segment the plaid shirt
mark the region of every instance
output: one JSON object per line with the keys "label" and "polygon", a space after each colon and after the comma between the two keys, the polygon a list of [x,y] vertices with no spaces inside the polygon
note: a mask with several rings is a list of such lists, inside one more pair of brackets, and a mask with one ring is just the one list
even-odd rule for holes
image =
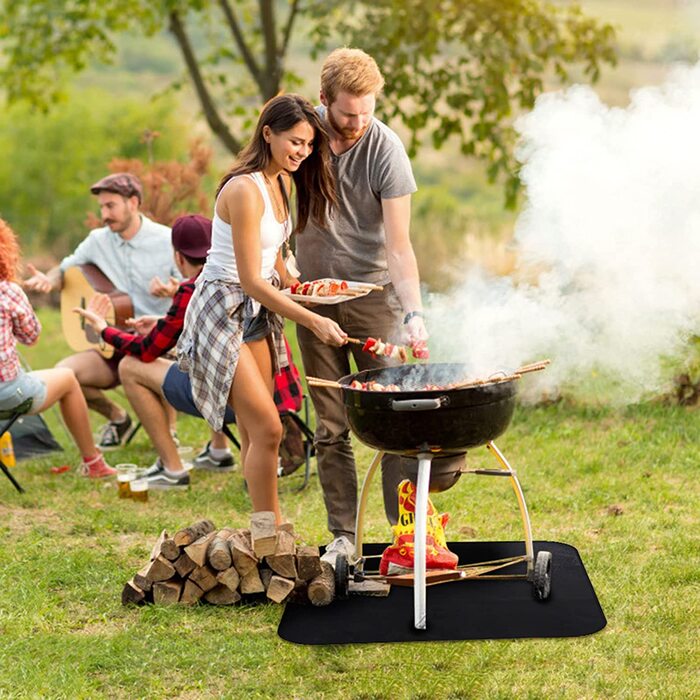
{"label": "plaid shirt", "polygon": [[9,381],[17,378],[22,371],[16,349],[16,341],[29,346],[37,340],[41,330],[41,326],[24,292],[18,284],[3,280],[0,284],[0,381]]}
{"label": "plaid shirt", "polygon": [[303,390],[298,369],[292,362],[292,352],[285,337],[284,339],[285,346],[289,361],[289,365],[280,369],[274,378],[274,400],[278,410],[281,413],[292,411],[297,412],[302,408],[302,398]]}
{"label": "plaid shirt", "polygon": [[[227,401],[238,361],[243,334],[244,314],[253,315],[257,310],[251,297],[247,297],[238,283],[230,283],[219,280],[207,280],[200,277],[186,315],[184,330],[177,343],[177,358],[180,369],[189,373],[191,382],[193,401],[202,415],[214,430],[220,430],[223,423]],[[282,317],[270,312],[268,319],[272,330],[273,367],[275,374],[288,364],[287,348],[284,342]],[[279,287],[279,278],[275,270],[270,281]]]}
{"label": "plaid shirt", "polygon": [[194,284],[196,276],[180,284],[173,298],[172,303],[165,316],[157,321],[156,325],[147,335],[131,334],[109,326],[102,331],[102,338],[108,343],[124,354],[134,356],[147,363],[151,362],[167,353],[176,346],[178,338],[182,332],[186,310],[194,291]]}

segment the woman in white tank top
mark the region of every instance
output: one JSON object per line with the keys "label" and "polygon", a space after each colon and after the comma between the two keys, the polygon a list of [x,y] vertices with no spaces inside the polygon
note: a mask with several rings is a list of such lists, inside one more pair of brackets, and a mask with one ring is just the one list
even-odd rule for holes
{"label": "woman in white tank top", "polygon": [[[252,140],[241,152],[231,171],[224,177],[218,189],[212,228],[212,245],[185,317],[184,331],[178,343],[178,360],[181,368],[190,373],[194,402],[215,431],[221,429],[227,403],[234,410],[241,440],[242,465],[254,511],[273,511],[278,523],[282,522],[277,495],[277,467],[282,428],[273,398],[273,372],[288,363],[282,333],[284,316],[308,328],[323,342],[337,346],[345,345],[347,336],[336,323],[296,303],[278,291],[296,280],[287,272],[282,255],[282,245],[293,231],[288,193],[292,179],[295,183],[297,211],[295,231],[302,230],[310,218],[323,227],[328,213],[336,204],[335,189],[331,168],[327,134],[311,103],[296,94],[274,97],[263,108]],[[243,338],[244,317],[258,316],[261,306],[267,312],[267,325],[251,339]]]}

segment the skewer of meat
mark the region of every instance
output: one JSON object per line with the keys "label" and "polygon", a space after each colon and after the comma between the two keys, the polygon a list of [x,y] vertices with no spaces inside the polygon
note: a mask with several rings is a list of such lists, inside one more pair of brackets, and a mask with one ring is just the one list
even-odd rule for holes
{"label": "skewer of meat", "polygon": [[[397,359],[401,362],[407,362],[408,358],[408,350],[405,346],[386,343],[379,339],[368,337],[362,349],[374,355],[389,357],[393,359]],[[413,357],[417,359],[429,359],[429,352],[426,341],[418,341],[411,347]]]}

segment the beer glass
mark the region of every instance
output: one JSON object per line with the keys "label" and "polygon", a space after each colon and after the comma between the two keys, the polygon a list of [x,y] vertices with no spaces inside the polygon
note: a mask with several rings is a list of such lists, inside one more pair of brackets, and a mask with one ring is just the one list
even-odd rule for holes
{"label": "beer glass", "polygon": [[131,482],[137,478],[137,474],[138,468],[136,464],[128,463],[121,463],[116,465],[117,475],[118,497],[124,499],[131,497]]}

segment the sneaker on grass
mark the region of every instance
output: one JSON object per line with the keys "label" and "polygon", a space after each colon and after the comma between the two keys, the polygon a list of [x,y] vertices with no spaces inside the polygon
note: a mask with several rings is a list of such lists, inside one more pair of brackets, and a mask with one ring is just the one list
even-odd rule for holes
{"label": "sneaker on grass", "polygon": [[146,471],[144,475],[148,482],[149,489],[156,490],[185,490],[189,488],[190,484],[190,477],[188,472],[178,473],[171,473],[166,470],[159,458],[155,464]]}
{"label": "sneaker on grass", "polygon": [[109,477],[115,475],[118,471],[106,463],[102,454],[98,453],[96,456],[89,460],[83,461],[79,468],[79,475],[94,479],[100,479]]}
{"label": "sneaker on grass", "polygon": [[136,426],[132,424],[131,417],[127,414],[125,420],[121,422],[110,421],[101,428],[98,447],[103,450],[110,450],[118,448],[126,443],[136,430]]}
{"label": "sneaker on grass", "polygon": [[219,459],[215,458],[211,453],[211,442],[209,442],[204,449],[193,461],[194,468],[216,472],[229,472],[234,470],[234,462],[232,454],[230,452],[225,456]]}

